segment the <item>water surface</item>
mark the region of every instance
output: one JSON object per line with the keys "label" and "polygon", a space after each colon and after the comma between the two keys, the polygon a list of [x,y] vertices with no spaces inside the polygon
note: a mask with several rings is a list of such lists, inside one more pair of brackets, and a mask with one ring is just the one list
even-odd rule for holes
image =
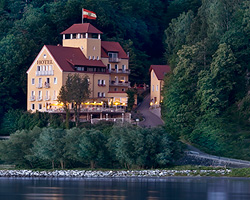
{"label": "water surface", "polygon": [[0,200],[16,200],[21,199],[26,200],[78,200],[87,199],[132,200],[138,200],[142,199],[155,200],[161,199],[172,200],[250,200],[250,179],[246,178],[230,178],[182,177],[168,177],[166,178],[0,178]]}

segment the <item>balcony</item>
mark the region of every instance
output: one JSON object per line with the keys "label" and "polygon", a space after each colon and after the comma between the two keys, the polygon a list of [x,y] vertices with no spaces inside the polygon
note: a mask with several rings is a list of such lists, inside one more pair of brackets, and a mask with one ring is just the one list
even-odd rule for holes
{"label": "balcony", "polygon": [[35,101],[35,96],[33,95],[30,96],[30,101]]}
{"label": "balcony", "polygon": [[42,88],[42,83],[39,83],[37,86],[37,88]]}
{"label": "balcony", "polygon": [[117,63],[121,61],[122,60],[116,57],[109,57],[109,62],[112,63]]}
{"label": "balcony", "polygon": [[118,69],[118,70],[113,68],[111,69],[109,69],[109,73],[113,73],[122,74],[130,74],[130,69],[122,70],[123,69]]}
{"label": "balcony", "polygon": [[45,96],[45,100],[48,101],[50,100],[50,96]]}
{"label": "balcony", "polygon": [[36,76],[53,76],[54,74],[54,70],[51,70],[47,71],[36,71]]}
{"label": "balcony", "polygon": [[44,86],[46,88],[50,88],[50,83],[45,83]]}
{"label": "balcony", "polygon": [[124,86],[126,87],[130,86],[130,82],[126,81],[118,81],[120,82],[116,81],[111,81],[110,84],[110,86]]}
{"label": "balcony", "polygon": [[37,99],[37,101],[42,101],[42,96],[39,96]]}

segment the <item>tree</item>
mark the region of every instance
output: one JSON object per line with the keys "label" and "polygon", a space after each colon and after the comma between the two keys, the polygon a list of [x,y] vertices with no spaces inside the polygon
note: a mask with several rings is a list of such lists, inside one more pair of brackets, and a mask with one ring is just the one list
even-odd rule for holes
{"label": "tree", "polygon": [[63,107],[66,113],[65,125],[66,129],[69,129],[69,119],[70,115],[69,104],[71,102],[70,93],[67,89],[66,86],[62,86],[59,92],[58,99],[59,102],[62,103],[63,103]]}
{"label": "tree", "polygon": [[236,95],[232,93],[236,84],[235,78],[234,78],[236,74],[238,74],[240,70],[240,66],[235,63],[236,59],[234,56],[232,51],[228,45],[224,43],[225,44],[220,44],[218,49],[214,55],[211,65],[210,71],[204,71],[200,73],[200,78],[198,82],[199,90],[197,93],[200,97],[201,101],[201,111],[206,113],[208,112],[213,114],[212,116],[220,115],[222,111],[223,111],[228,107],[234,103],[234,98],[232,97]]}
{"label": "tree", "polygon": [[[73,107],[75,114],[75,118],[76,126],[80,125],[79,124],[79,119],[80,107],[81,103],[85,102],[89,97],[90,93],[88,77],[84,75],[84,77],[79,74],[72,74],[74,75],[69,74],[67,78],[65,86],[64,86],[60,89],[59,98],[59,102],[63,102],[65,111],[66,111],[67,117],[66,115],[66,120],[68,119],[68,115],[69,111],[68,106],[69,103],[73,103]],[[68,124],[68,122],[65,123]]]}
{"label": "tree", "polygon": [[133,107],[135,103],[135,96],[137,93],[136,89],[132,88],[131,88],[126,91],[126,92],[128,96],[128,98],[127,107],[128,111],[132,111]]}
{"label": "tree", "polygon": [[105,159],[106,152],[107,152],[105,144],[106,144],[106,139],[105,137],[100,131],[92,129],[93,130],[83,130],[83,131],[80,137],[79,144],[78,156],[81,158],[80,160],[84,159],[85,160],[90,162],[90,166],[92,169],[96,167],[97,164],[103,162]]}
{"label": "tree", "polygon": [[32,154],[31,149],[36,138],[38,138],[42,130],[40,128],[36,127],[34,129],[29,131],[27,130],[16,131],[16,132],[10,135],[10,139],[1,141],[0,146],[0,154],[1,160],[18,165],[20,167],[34,167],[37,165],[35,165],[37,161],[36,159],[31,159],[30,155]]}
{"label": "tree", "polygon": [[59,161],[62,169],[65,167],[65,159],[64,152],[63,148],[65,144],[63,139],[65,135],[65,131],[61,129],[43,128],[41,133],[39,137],[34,142],[34,146],[32,149],[32,153],[36,158],[44,160],[50,161],[52,165],[53,170],[55,166],[55,163]]}

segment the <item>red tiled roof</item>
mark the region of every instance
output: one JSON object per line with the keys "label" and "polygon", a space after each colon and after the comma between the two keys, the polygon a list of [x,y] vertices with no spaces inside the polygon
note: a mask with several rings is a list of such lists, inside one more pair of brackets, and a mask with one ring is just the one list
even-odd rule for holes
{"label": "red tiled roof", "polygon": [[106,67],[102,62],[101,60],[89,60],[87,59],[79,48],[66,47],[60,46],[45,45],[62,70],[65,71],[69,72],[73,72],[75,71],[73,67],[74,65],[87,66]]}
{"label": "red tiled roof", "polygon": [[153,69],[156,75],[159,80],[163,80],[166,73],[168,73],[172,70],[171,69],[169,65],[151,65],[149,71],[151,72]]}
{"label": "red tiled roof", "polygon": [[70,27],[64,31],[60,33],[63,34],[67,34],[82,33],[93,33],[102,34],[102,32],[89,23],[85,23],[81,24],[74,24]]}
{"label": "red tiled roof", "polygon": [[101,57],[108,58],[108,52],[118,52],[118,56],[119,58],[128,59],[128,56],[127,55],[121,46],[118,42],[102,41],[101,44]]}

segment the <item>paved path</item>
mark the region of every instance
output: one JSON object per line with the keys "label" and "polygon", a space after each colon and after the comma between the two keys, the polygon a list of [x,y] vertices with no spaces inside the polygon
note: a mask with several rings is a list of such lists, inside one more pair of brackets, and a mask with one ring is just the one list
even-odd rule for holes
{"label": "paved path", "polygon": [[145,120],[140,122],[139,125],[143,127],[155,127],[164,124],[162,120],[158,116],[154,114],[149,110],[150,102],[150,97],[148,94],[144,99],[142,103],[138,108],[137,110],[142,114]]}

